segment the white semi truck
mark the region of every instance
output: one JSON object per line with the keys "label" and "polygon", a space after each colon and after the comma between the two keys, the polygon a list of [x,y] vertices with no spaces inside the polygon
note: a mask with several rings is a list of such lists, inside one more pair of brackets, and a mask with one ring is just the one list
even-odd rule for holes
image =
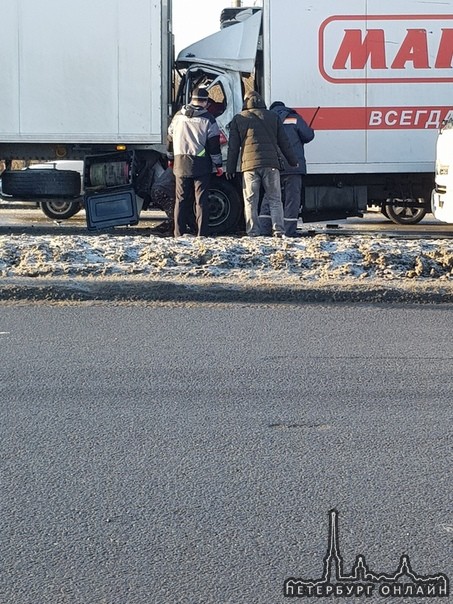
{"label": "white semi truck", "polygon": [[[315,140],[306,147],[308,168],[302,214],[305,220],[330,219],[361,215],[371,205],[376,205],[396,223],[417,223],[429,209],[433,186],[436,136],[440,123],[452,114],[453,2],[397,0],[391,3],[369,0],[263,0],[262,7],[224,9],[220,31],[186,48],[172,61],[171,0],[74,0],[67,4],[54,0],[0,0],[3,22],[0,51],[3,81],[0,90],[0,159],[84,159],[85,201],[100,213],[96,227],[138,220],[138,210],[121,219],[122,209],[146,200],[146,186],[153,163],[162,157],[168,120],[174,110],[189,99],[193,86],[206,85],[217,104],[216,115],[225,144],[228,138],[228,123],[241,110],[245,87],[255,87],[269,103],[278,99],[297,109],[316,131]],[[218,178],[213,180],[210,221],[214,232],[223,233],[235,228],[241,214],[240,188]],[[2,179],[5,194],[24,183],[33,189],[37,171],[25,171],[23,175],[8,173]],[[55,189],[42,182],[42,194],[75,193],[60,174]],[[173,87],[175,72],[180,85]]]}

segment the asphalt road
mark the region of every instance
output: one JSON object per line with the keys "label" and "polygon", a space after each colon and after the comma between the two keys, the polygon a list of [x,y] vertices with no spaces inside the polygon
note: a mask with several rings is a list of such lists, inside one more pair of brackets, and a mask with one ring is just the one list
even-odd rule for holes
{"label": "asphalt road", "polygon": [[[86,216],[83,210],[68,220],[60,221],[52,220],[45,216],[42,211],[33,204],[16,202],[6,202],[0,200],[0,236],[11,233],[18,234],[50,234],[54,233],[59,235],[63,233],[72,234],[97,236],[97,232],[87,231]],[[142,212],[139,224],[133,227],[116,227],[115,232],[126,232],[131,233],[135,231],[139,234],[144,234],[147,229],[155,227],[167,217],[164,212],[154,210]]]}
{"label": "asphalt road", "polygon": [[[378,211],[370,211],[362,218],[353,218],[323,222],[299,224],[300,230],[311,230],[316,232],[334,234],[375,233],[393,236],[406,236],[411,238],[426,237],[453,237],[453,225],[442,223],[429,214],[417,225],[397,225],[386,218]],[[47,234],[54,233],[59,235],[63,233],[72,234],[97,236],[98,232],[89,232],[86,227],[86,220],[84,210],[66,221],[54,221],[48,218],[38,209],[34,205],[15,202],[7,202],[0,200],[0,235],[11,234]],[[146,211],[141,213],[139,225],[132,227],[118,227],[114,229],[115,233],[145,234],[147,229],[155,227],[165,218],[165,214],[159,211]]]}
{"label": "asphalt road", "polygon": [[[402,554],[408,554],[413,570],[423,575],[445,573],[453,579],[452,532],[451,416],[453,355],[453,306],[407,307],[347,305],[157,307],[89,305],[60,307],[0,306],[0,373],[1,529],[0,602],[4,604],[143,604],[158,603],[273,604],[284,601],[283,584],[286,578],[320,578],[328,546],[329,509],[338,509],[340,552],[348,572],[359,553],[378,574],[395,572]],[[315,598],[319,602],[333,602],[333,598]],[[384,602],[373,595],[367,602]],[[425,598],[396,600],[426,602]]]}

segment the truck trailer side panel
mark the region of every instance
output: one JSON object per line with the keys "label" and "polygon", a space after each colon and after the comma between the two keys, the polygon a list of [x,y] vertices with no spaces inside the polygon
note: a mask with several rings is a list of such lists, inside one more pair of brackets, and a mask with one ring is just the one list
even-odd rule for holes
{"label": "truck trailer side panel", "polygon": [[315,140],[306,149],[309,172],[313,174],[345,173],[353,174],[434,172],[436,133],[440,123],[452,109],[452,86],[453,2],[401,0],[344,0],[340,3],[334,0],[264,0],[264,61],[267,103],[282,99],[287,105],[297,108],[309,123],[314,117]]}
{"label": "truck trailer side panel", "polygon": [[168,104],[167,65],[161,65],[167,25],[167,3],[147,0],[72,0],[68,3],[57,0],[0,0],[2,19],[2,34],[0,38],[0,72],[3,76],[0,91],[0,137],[2,142],[17,143],[75,142],[152,144],[162,142]]}

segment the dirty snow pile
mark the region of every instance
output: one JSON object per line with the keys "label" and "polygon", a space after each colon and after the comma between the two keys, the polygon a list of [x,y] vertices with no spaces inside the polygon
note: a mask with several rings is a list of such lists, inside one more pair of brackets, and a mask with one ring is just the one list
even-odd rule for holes
{"label": "dirty snow pile", "polygon": [[187,236],[177,239],[148,236],[117,236],[113,235],[87,236],[39,236],[17,235],[0,236],[0,278],[38,277],[105,278],[114,277],[181,280],[200,277],[242,282],[258,279],[279,283],[285,281],[326,282],[389,280],[444,281],[453,280],[453,240],[400,240],[378,236],[332,237],[324,234],[296,239],[249,238],[245,237],[196,238]]}

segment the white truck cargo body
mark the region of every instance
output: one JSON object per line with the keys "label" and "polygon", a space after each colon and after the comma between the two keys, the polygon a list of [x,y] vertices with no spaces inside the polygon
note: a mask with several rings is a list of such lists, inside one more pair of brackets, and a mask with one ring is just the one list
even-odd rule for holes
{"label": "white truck cargo body", "polygon": [[169,6],[167,1],[134,0],[73,0],[66,2],[59,0],[0,0],[2,31],[0,38],[0,71],[2,78],[0,89],[0,139],[2,143],[126,143],[145,144],[162,143],[167,124],[169,59],[167,45],[167,32],[169,20]]}
{"label": "white truck cargo body", "polygon": [[433,173],[437,128],[452,109],[453,2],[449,0],[442,2],[426,0],[288,0],[264,0],[264,88],[267,102],[282,100],[288,105],[296,108],[309,123],[314,117],[315,141],[305,148],[310,173]]}

